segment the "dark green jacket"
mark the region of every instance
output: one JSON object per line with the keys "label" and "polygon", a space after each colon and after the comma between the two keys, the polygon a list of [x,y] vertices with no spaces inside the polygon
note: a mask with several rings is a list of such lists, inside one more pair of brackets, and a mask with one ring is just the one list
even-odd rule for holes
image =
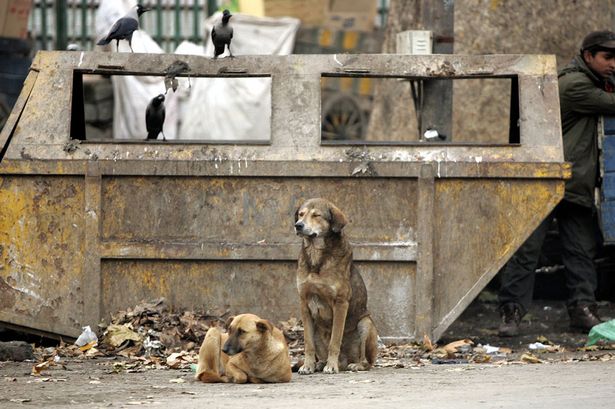
{"label": "dark green jacket", "polygon": [[579,54],[570,64],[559,72],[559,90],[565,161],[572,162],[572,178],[566,182],[564,200],[588,207],[594,206],[594,191],[598,178],[598,157],[597,124],[599,115],[615,115],[615,93],[605,91],[606,85],[604,81],[600,79],[589,69]]}

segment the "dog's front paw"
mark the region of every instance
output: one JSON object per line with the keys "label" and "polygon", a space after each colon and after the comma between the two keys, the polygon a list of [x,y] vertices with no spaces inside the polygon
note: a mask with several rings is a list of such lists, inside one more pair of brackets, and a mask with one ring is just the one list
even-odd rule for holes
{"label": "dog's front paw", "polygon": [[306,375],[313,374],[315,370],[315,366],[313,362],[305,362],[299,369],[298,373],[301,375]]}
{"label": "dog's front paw", "polygon": [[324,367],[323,372],[323,373],[328,374],[335,374],[339,373],[338,363],[337,362],[331,363],[332,362],[327,362],[327,365]]}
{"label": "dog's front paw", "polygon": [[347,369],[349,371],[355,372],[360,371],[366,371],[369,369],[369,365],[366,363],[350,363],[352,364],[348,364]]}

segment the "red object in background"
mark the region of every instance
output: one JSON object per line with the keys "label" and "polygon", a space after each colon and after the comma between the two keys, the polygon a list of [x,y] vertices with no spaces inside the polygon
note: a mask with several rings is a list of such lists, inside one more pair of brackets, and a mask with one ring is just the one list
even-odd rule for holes
{"label": "red object in background", "polygon": [[0,2],[0,37],[20,38],[23,39],[27,38],[28,30],[28,21],[30,12],[32,8],[32,0],[4,0]]}

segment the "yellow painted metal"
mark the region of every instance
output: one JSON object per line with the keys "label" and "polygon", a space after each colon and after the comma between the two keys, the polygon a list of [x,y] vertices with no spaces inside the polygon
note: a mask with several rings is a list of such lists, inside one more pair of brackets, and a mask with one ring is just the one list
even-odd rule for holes
{"label": "yellow painted metal", "polygon": [[[169,143],[70,141],[70,125],[73,82],[80,72],[158,75],[179,57],[170,55],[39,52],[28,85],[16,106],[10,131],[3,131],[0,140],[10,141],[0,172],[0,321],[62,335],[78,335],[83,325],[95,326],[98,320],[147,298],[165,296],[176,308],[227,308],[234,313],[250,311],[278,321],[298,314],[294,269],[300,241],[293,232],[293,211],[302,199],[317,196],[328,197],[348,214],[350,222],[345,230],[354,246],[354,257],[368,287],[370,308],[382,337],[391,341],[421,337],[426,333],[436,340],[559,200],[571,169],[563,160],[554,58],[541,56],[402,56],[373,55],[295,56],[250,56],[222,61],[184,55],[193,76],[271,76],[273,109],[270,145],[215,145],[209,142]],[[520,144],[501,146],[431,144],[330,146],[320,143],[320,80],[361,68],[376,76],[470,76],[475,75],[518,76],[521,105]]]}

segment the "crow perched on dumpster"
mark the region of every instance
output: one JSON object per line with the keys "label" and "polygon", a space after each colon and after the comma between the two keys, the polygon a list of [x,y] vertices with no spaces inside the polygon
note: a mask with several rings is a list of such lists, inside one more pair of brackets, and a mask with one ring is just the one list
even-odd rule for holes
{"label": "crow perched on dumpster", "polygon": [[125,16],[117,20],[107,35],[98,41],[97,45],[108,45],[112,40],[116,40],[116,45],[119,52],[119,41],[123,39],[128,40],[131,51],[134,52],[132,48],[131,43],[133,32],[137,30],[139,26],[139,22],[138,18],[144,13],[151,10],[140,5],[137,5],[130,10]]}
{"label": "crow perched on dumpster", "polygon": [[151,100],[147,107],[145,116],[146,124],[146,129],[148,133],[146,140],[156,140],[162,131],[164,141],[166,141],[163,130],[163,126],[165,118],[165,108],[164,103],[165,97],[162,93]]}
{"label": "crow perched on dumpster", "polygon": [[224,9],[223,14],[221,21],[212,28],[211,34],[211,38],[215,48],[214,59],[216,59],[219,55],[223,54],[225,49],[225,45],[228,46],[229,55],[232,59],[233,56],[230,47],[231,42],[233,35],[233,28],[228,24],[230,19],[232,16],[229,11],[230,10]]}

